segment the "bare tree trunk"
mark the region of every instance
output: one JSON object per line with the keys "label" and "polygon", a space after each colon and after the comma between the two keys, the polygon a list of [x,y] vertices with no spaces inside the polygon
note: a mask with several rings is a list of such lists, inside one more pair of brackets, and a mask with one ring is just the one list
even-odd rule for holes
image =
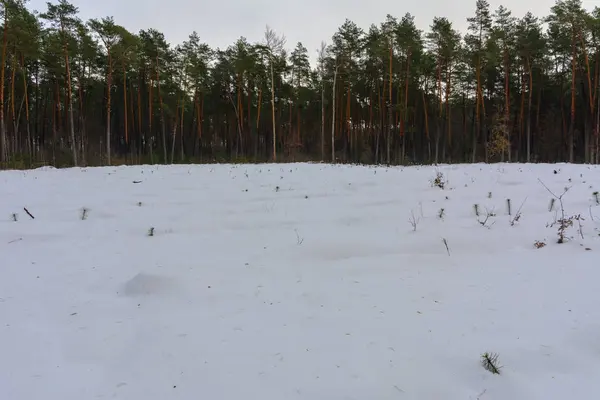
{"label": "bare tree trunk", "polygon": [[108,165],[111,165],[111,98],[112,76],[112,60],[111,56],[110,47],[107,48],[108,56],[108,62],[107,93],[107,114],[106,118],[107,122],[106,131],[106,143],[107,161]]}
{"label": "bare tree trunk", "polygon": [[426,137],[427,143],[427,147],[428,161],[431,161],[431,142],[430,138],[428,114],[427,107],[427,103],[425,94],[427,91],[427,84],[425,84],[425,88],[422,92],[422,98],[424,109],[424,120]]}
{"label": "bare tree trunk", "polygon": [[569,162],[572,163],[574,162],[574,136],[575,114],[575,93],[576,71],[576,50],[574,42],[572,45],[573,50],[572,65],[572,71],[571,94],[571,110],[569,132]]}
{"label": "bare tree trunk", "polygon": [[527,119],[527,130],[526,134],[527,138],[527,163],[531,163],[531,117],[533,86],[533,81],[531,64],[528,58],[529,82],[528,104]]}
{"label": "bare tree trunk", "polygon": [[273,30],[267,26],[266,28],[265,35],[266,46],[269,51],[269,57],[271,81],[271,100],[272,122],[272,139],[273,137],[272,150],[273,162],[276,162],[277,150],[277,145],[275,104],[274,81],[274,76],[273,59],[275,53],[281,53],[286,40],[284,36],[277,36]]}
{"label": "bare tree trunk", "polygon": [[8,156],[7,142],[4,109],[4,94],[5,72],[5,66],[7,43],[8,33],[7,35],[8,25],[8,11],[5,5],[4,10],[4,17],[3,40],[0,73],[0,162],[7,162]]}
{"label": "bare tree trunk", "polygon": [[[72,85],[70,69],[69,57],[68,53],[67,44],[65,40],[63,43],[63,48],[65,60],[68,93],[69,113],[70,127],[71,145],[73,156],[74,164],[77,168],[78,164],[78,159],[77,148],[75,138],[75,129],[73,113],[72,89]],[[62,30],[64,34],[64,26],[61,26],[61,30]]]}
{"label": "bare tree trunk", "polygon": [[122,66],[123,70],[123,92],[124,114],[124,128],[125,144],[128,145],[129,143],[128,125],[127,98],[127,87],[126,70],[124,61]]}
{"label": "bare tree trunk", "polygon": [[323,79],[322,80],[322,84],[323,86],[321,90],[321,161],[325,161],[325,102],[324,104],[325,98],[325,89]]}
{"label": "bare tree trunk", "polygon": [[512,127],[510,123],[510,80],[508,54],[506,46],[504,50],[505,56],[505,119],[505,132],[508,143],[507,151],[508,155],[508,162],[512,162],[512,145],[511,131]]}
{"label": "bare tree trunk", "polygon": [[332,95],[332,119],[331,142],[331,157],[332,163],[335,163],[335,127],[336,95],[336,84],[337,76],[339,65],[336,65],[333,82]]}
{"label": "bare tree trunk", "polygon": [[11,79],[10,92],[11,90],[10,101],[11,115],[13,126],[14,141],[13,144],[13,153],[17,153],[18,146],[20,152],[20,148],[21,142],[18,127],[17,117],[15,109],[15,91],[16,69],[16,51],[13,47],[13,53],[11,67],[12,72]]}
{"label": "bare tree trunk", "polygon": [[598,103],[596,114],[596,120],[595,141],[595,163],[599,163],[600,161],[600,149],[599,145],[600,127],[600,96],[596,96],[598,97],[597,103]]}
{"label": "bare tree trunk", "polygon": [[275,104],[274,81],[274,75],[272,55],[271,56],[270,64],[271,86],[271,97],[272,119],[272,137],[273,135],[272,151],[273,161],[275,162],[277,158],[276,125]]}
{"label": "bare tree trunk", "polygon": [[393,72],[392,66],[393,58],[393,47],[390,46],[389,51],[389,77],[388,92],[389,90],[388,99],[388,123],[386,143],[386,163],[389,167],[391,160],[391,145],[392,133],[393,119],[393,115],[392,108],[393,110],[392,100],[393,78],[392,74]]}
{"label": "bare tree trunk", "polygon": [[185,99],[186,98],[182,97],[181,106],[180,127],[180,158],[181,162],[183,162],[185,158],[184,141],[183,134],[184,136],[184,123]]}
{"label": "bare tree trunk", "polygon": [[178,111],[178,105],[176,106],[175,115],[176,115],[173,126],[172,138],[171,151],[171,164],[174,164],[174,159],[176,140],[177,125],[178,123],[177,119]]}
{"label": "bare tree trunk", "polygon": [[159,70],[158,55],[156,57],[156,74],[157,88],[159,100],[160,112],[161,128],[163,144],[163,151],[164,163],[166,164],[168,163],[167,154],[166,131],[165,121],[164,116],[164,111],[162,99]]}

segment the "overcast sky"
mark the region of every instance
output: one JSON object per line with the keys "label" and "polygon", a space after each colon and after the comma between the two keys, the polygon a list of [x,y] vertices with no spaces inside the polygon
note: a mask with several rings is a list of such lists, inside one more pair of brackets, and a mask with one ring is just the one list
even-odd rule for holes
{"label": "overcast sky", "polygon": [[[116,22],[134,33],[142,29],[154,28],[164,33],[169,42],[176,44],[184,41],[193,30],[197,31],[203,41],[214,47],[226,48],[241,36],[245,36],[250,42],[262,41],[265,25],[269,24],[276,32],[285,34],[288,48],[293,48],[298,41],[302,42],[313,59],[322,40],[329,42],[332,35],[347,17],[366,30],[373,23],[378,24],[384,21],[387,13],[399,18],[409,11],[414,16],[419,29],[427,30],[434,16],[444,16],[450,19],[459,31],[464,32],[467,26],[466,18],[474,13],[475,0],[418,0],[414,1],[380,0],[209,0],[70,0],[80,10],[80,17],[84,20],[106,16],[113,16]],[[490,4],[493,11],[501,4],[510,9],[515,17],[522,17],[528,10],[538,16],[546,16],[555,0],[509,0],[499,1],[491,0]],[[29,0],[29,8],[41,11],[46,10],[46,0]],[[584,6],[589,9],[600,4],[599,0],[583,0]]]}

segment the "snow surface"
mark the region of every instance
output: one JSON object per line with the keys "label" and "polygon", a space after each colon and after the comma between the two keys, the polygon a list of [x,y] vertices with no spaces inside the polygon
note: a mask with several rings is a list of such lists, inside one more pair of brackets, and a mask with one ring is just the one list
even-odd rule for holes
{"label": "snow surface", "polygon": [[[155,166],[0,172],[0,400],[175,399],[258,399],[262,400],[413,399],[579,399],[596,397],[600,390],[600,211],[591,194],[600,188],[600,168],[595,166],[510,164],[396,168],[295,164],[261,165]],[[583,240],[573,226],[568,243],[556,244],[555,212],[548,211],[551,196],[537,178],[558,194],[571,185],[564,199],[566,212],[583,216]],[[502,374],[492,375],[481,366],[481,354],[488,351],[498,353]],[[505,199],[511,198],[513,216],[525,199],[520,220],[511,227]],[[482,227],[473,212],[476,202],[482,213],[494,209],[496,214]],[[444,190],[430,184],[439,170],[449,182]],[[410,224],[411,210],[418,222],[416,232]],[[546,241],[546,247],[535,249],[534,241]],[[83,206],[89,210],[85,220],[80,219]]]}

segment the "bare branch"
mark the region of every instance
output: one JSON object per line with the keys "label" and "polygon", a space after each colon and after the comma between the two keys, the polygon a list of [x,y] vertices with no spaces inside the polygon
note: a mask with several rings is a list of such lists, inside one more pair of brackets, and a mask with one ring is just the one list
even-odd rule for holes
{"label": "bare branch", "polygon": [[284,50],[285,42],[286,44],[286,39],[284,35],[277,35],[275,31],[267,25],[264,36],[265,45],[269,50],[271,56],[276,53],[280,53]]}
{"label": "bare branch", "polygon": [[569,191],[571,187],[566,187],[563,193],[559,196],[558,196],[553,192],[538,178],[538,180],[547,191],[554,197],[560,200],[561,200],[564,195]]}

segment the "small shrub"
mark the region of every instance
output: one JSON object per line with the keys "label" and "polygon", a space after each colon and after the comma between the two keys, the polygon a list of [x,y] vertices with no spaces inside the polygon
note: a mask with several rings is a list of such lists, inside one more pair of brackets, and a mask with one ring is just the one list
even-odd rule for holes
{"label": "small shrub", "polygon": [[570,187],[565,187],[563,193],[559,196],[552,192],[538,177],[538,180],[544,187],[553,197],[552,202],[551,200],[550,210],[554,208],[555,199],[559,201],[560,206],[561,218],[549,225],[553,226],[558,223],[558,237],[559,235],[558,243],[564,243],[566,236],[565,237],[566,232],[569,227],[573,226],[573,220],[577,220],[579,224],[579,233],[583,239],[582,227],[580,222],[582,219],[580,215],[569,217],[566,216],[564,207],[563,198],[565,194],[569,191]]}
{"label": "small shrub", "polygon": [[153,237],[155,232],[155,228],[154,227],[150,227],[152,228],[149,228],[147,235],[150,237]]}
{"label": "small shrub", "polygon": [[444,189],[447,183],[444,176],[442,172],[438,171],[436,174],[435,178],[432,181],[432,186],[435,187],[439,187],[440,189]]}
{"label": "small shrub", "polygon": [[19,221],[18,220],[18,214],[16,213],[12,213],[11,215],[11,219],[15,222]]}
{"label": "small shrub", "polygon": [[598,191],[594,191],[596,192],[593,192],[594,199],[597,205],[600,205],[600,196]]}
{"label": "small shrub", "polygon": [[542,248],[546,246],[546,243],[542,241],[538,241],[536,240],[534,244],[534,246],[537,250],[538,249]]}
{"label": "small shrub", "polygon": [[490,353],[486,352],[480,357],[482,358],[481,363],[484,369],[485,369],[493,374],[500,374],[500,369],[502,368],[498,363],[498,359],[499,355],[495,353]]}
{"label": "small shrub", "polygon": [[86,220],[89,213],[89,210],[85,207],[81,209],[80,218],[82,220]]}
{"label": "small shrub", "polygon": [[581,221],[586,220],[579,214],[568,217],[564,217],[559,219],[554,223],[550,224],[551,227],[558,224],[558,229],[557,233],[558,237],[558,243],[561,244],[566,241],[566,235],[568,229],[574,226],[574,222],[577,221],[578,225],[577,231],[582,239],[584,238]]}
{"label": "small shrub", "polygon": [[[583,231],[583,227],[581,221],[586,220],[579,214],[566,217],[563,209],[561,218],[558,218],[556,214],[553,223],[546,224],[546,227],[553,227],[557,226],[557,232],[558,238],[557,243],[561,244],[566,242],[568,238],[567,235],[568,229],[574,226],[576,220],[578,227],[577,226],[577,232],[583,240],[584,238]],[[558,214],[558,211],[555,213]],[[593,221],[593,215],[592,218]]]}
{"label": "small shrub", "polygon": [[438,218],[443,220],[445,215],[445,210],[446,209],[442,208],[438,211]]}

